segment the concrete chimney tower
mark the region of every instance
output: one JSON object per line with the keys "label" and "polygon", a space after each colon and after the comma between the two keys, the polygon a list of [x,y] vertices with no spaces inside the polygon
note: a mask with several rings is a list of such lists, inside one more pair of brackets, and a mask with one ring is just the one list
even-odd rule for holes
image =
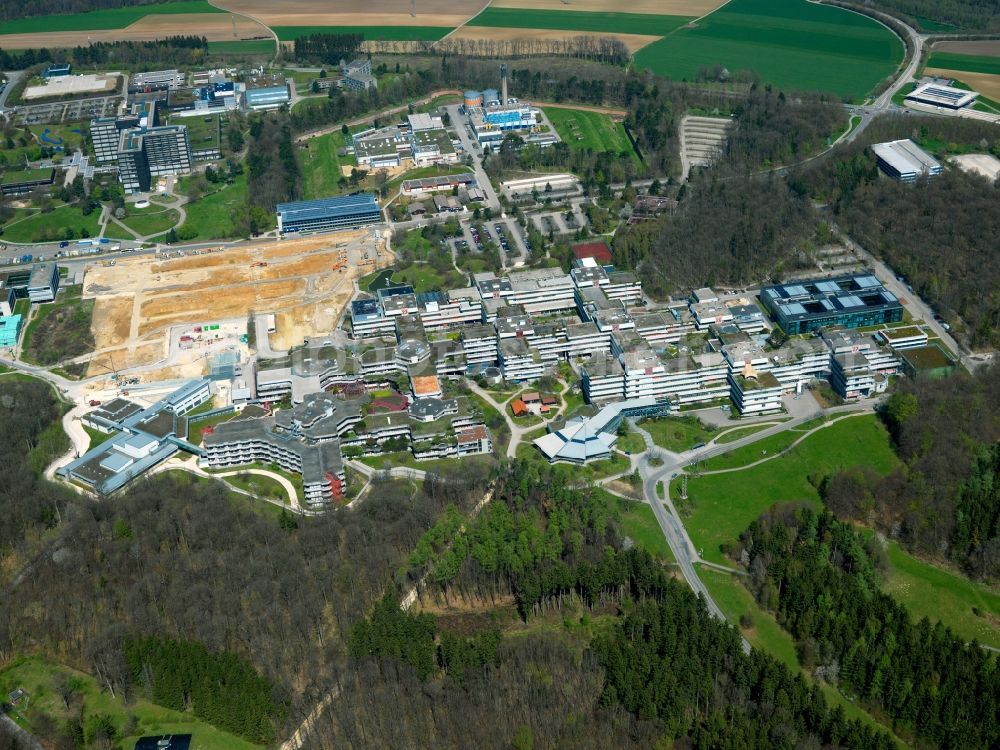
{"label": "concrete chimney tower", "polygon": [[500,69],[501,84],[500,103],[503,107],[507,105],[508,100],[507,77],[508,77],[506,64],[501,64]]}

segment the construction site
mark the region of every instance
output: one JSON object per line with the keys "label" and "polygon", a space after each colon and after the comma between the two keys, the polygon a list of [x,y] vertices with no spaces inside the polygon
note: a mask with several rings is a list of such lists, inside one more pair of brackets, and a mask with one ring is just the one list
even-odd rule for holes
{"label": "construction site", "polygon": [[225,347],[240,348],[248,355],[246,322],[251,314],[274,314],[275,326],[269,342],[274,349],[286,349],[309,337],[334,330],[352,296],[356,278],[392,263],[392,256],[378,230],[357,230],[277,242],[270,240],[239,247],[166,252],[144,256],[124,256],[87,267],[82,296],[95,299],[92,325],[95,336],[95,351],[87,375],[92,377],[132,367],[162,364],[162,368],[144,373],[145,381],[192,377],[206,373],[208,357]]}

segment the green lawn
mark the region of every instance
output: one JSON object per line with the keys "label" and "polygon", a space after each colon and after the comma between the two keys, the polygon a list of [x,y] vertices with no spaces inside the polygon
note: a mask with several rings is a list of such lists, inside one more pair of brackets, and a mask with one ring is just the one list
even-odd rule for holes
{"label": "green lawn", "polygon": [[207,427],[213,427],[224,422],[227,422],[235,416],[234,412],[230,412],[195,421],[189,421],[188,426],[187,440],[196,445],[200,445],[202,434],[202,430]]}
{"label": "green lawn", "polygon": [[[837,470],[856,465],[865,465],[882,474],[889,472],[898,462],[884,427],[873,414],[841,420],[811,435],[787,454],[746,470],[689,477],[687,502],[692,508],[685,524],[691,539],[707,561],[726,563],[719,545],[734,541],[762,512],[775,503],[803,501],[819,506],[820,497],[810,478],[817,481]],[[671,485],[671,497],[679,499],[679,479]]]}
{"label": "green lawn", "polygon": [[949,52],[932,52],[927,62],[926,67],[982,73],[987,74],[1000,75],[1000,56],[969,55]]}
{"label": "green lawn", "polygon": [[[78,206],[69,204],[61,204],[49,213],[37,212],[16,222],[5,225],[2,238],[8,242],[21,243],[68,239],[85,236],[92,237],[98,234],[101,211],[97,208],[85,217]],[[72,237],[67,237],[68,229],[73,231]]]}
{"label": "green lawn", "polygon": [[959,573],[955,573],[910,555],[895,542],[890,542],[888,552],[892,570],[883,589],[907,608],[916,620],[927,616],[932,622],[939,620],[967,641],[975,640],[995,648],[1000,648],[1000,593],[973,582]]}
{"label": "green lawn", "polygon": [[716,444],[727,444],[756,433],[771,426],[771,425],[762,424],[760,425],[752,425],[736,428],[722,434],[716,439]]}
{"label": "green lawn", "polygon": [[222,13],[226,12],[208,4],[205,0],[185,0],[181,2],[172,2],[160,4],[142,5],[93,11],[83,13],[47,15],[4,21],[1,34],[40,33],[66,31],[99,30],[106,29],[122,29],[149,15],[208,13]]}
{"label": "green lawn", "polygon": [[556,108],[543,108],[546,114],[562,140],[572,149],[587,149],[597,152],[628,152],[633,158],[637,157],[625,133],[622,123],[614,122],[608,115],[588,111]]}
{"label": "green lawn", "polygon": [[691,21],[693,17],[649,14],[582,12],[571,10],[533,10],[518,8],[499,8],[489,7],[466,25],[477,27],[493,27],[560,30],[619,33],[663,36]]}
{"label": "green lawn", "polygon": [[820,90],[857,100],[863,99],[879,81],[892,74],[903,57],[903,45],[891,31],[869,18],[843,9],[800,0],[732,0],[691,28],[682,28],[636,52],[636,65],[675,79],[694,80],[700,68],[723,64],[730,72],[754,69],[764,81],[786,90]]}
{"label": "green lawn", "polygon": [[244,473],[225,477],[225,481],[233,486],[259,497],[273,499],[288,503],[288,494],[282,485],[273,478],[262,475],[250,473]]}
{"label": "green lawn", "polygon": [[[96,680],[87,674],[35,657],[23,657],[12,660],[0,672],[0,694],[6,697],[13,689],[20,687],[30,695],[30,704],[25,714],[28,723],[36,723],[48,716],[54,723],[60,724],[73,718],[71,710],[66,708],[56,688],[60,675],[66,675],[71,679],[75,694],[83,696],[82,711],[85,720],[97,714],[108,715],[117,731],[116,747],[131,748],[140,736],[152,734],[192,734],[191,750],[253,750],[260,747],[232,734],[215,728],[189,714],[167,709],[142,699],[126,706],[121,699],[101,690]],[[131,735],[123,734],[130,714],[136,718],[136,726]]]}
{"label": "green lawn", "polygon": [[776,454],[784,450],[797,440],[802,437],[805,430],[786,430],[700,463],[696,467],[698,471],[714,471],[744,466]]}
{"label": "green lawn", "polygon": [[622,526],[625,533],[636,545],[645,549],[658,559],[665,562],[673,562],[674,558],[671,550],[657,521],[652,508],[645,503],[625,500],[616,497],[620,513]]}
{"label": "green lawn", "polygon": [[697,569],[698,575],[730,623],[739,628],[740,617],[745,614],[749,614],[754,622],[749,630],[742,630],[743,634],[752,645],[773,655],[795,672],[801,668],[792,636],[779,625],[773,615],[760,608],[750,592],[735,575],[716,570],[700,565]]}
{"label": "green lawn", "polygon": [[90,438],[90,442],[89,446],[91,449],[101,444],[114,437],[117,433],[115,432],[105,433],[87,426],[82,427]]}
{"label": "green lawn", "polygon": [[404,26],[276,26],[271,29],[276,33],[281,41],[292,41],[301,36],[306,36],[314,34],[362,34],[366,40],[421,41],[436,41],[451,31],[453,27],[423,26],[408,27]]}
{"label": "green lawn", "polygon": [[405,467],[418,469],[428,472],[438,472],[445,474],[460,470],[463,465],[476,464],[484,464],[490,467],[496,466],[496,460],[493,456],[485,455],[471,456],[458,459],[453,458],[418,460],[408,451],[396,452],[361,458],[360,461],[378,470],[388,469],[394,467]]}
{"label": "green lawn", "polygon": [[298,151],[298,160],[302,177],[303,199],[315,199],[339,194],[344,191],[337,185],[341,176],[341,163],[336,151],[345,146],[345,137],[339,130],[309,140]]}
{"label": "green lawn", "polygon": [[127,208],[127,216],[120,221],[141,236],[148,236],[163,233],[176,225],[180,217],[179,211],[173,209],[152,205],[146,209]]}
{"label": "green lawn", "polygon": [[220,147],[220,115],[214,115],[170,118],[169,124],[187,126],[192,150],[196,151]]}
{"label": "green lawn", "polygon": [[619,436],[616,443],[615,447],[620,450],[628,454],[636,454],[641,453],[646,450],[646,445],[642,435],[635,431],[630,430],[623,436]]}
{"label": "green lawn", "polygon": [[694,416],[676,417],[671,416],[652,419],[645,419],[639,422],[639,426],[647,431],[657,445],[667,450],[675,452],[689,450],[699,443],[706,443],[719,431],[706,425]]}
{"label": "green lawn", "polygon": [[231,238],[239,236],[234,219],[234,213],[245,203],[247,190],[246,175],[242,174],[236,177],[233,183],[205,196],[193,203],[189,203],[184,207],[187,215],[185,226],[192,227],[198,230],[197,238],[202,240]]}

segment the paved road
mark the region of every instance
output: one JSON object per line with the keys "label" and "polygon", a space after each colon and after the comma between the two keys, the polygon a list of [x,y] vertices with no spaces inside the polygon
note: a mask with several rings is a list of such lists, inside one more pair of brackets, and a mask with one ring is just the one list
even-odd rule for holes
{"label": "paved road", "polygon": [[10,71],[4,73],[7,80],[7,84],[2,92],[0,92],[0,112],[3,112],[5,103],[12,89],[24,74],[22,71]]}
{"label": "paved road", "polygon": [[501,208],[497,194],[482,165],[482,151],[478,149],[478,143],[474,141],[470,134],[465,117],[459,113],[460,105],[449,105],[446,108],[452,124],[467,154],[471,156],[473,163],[472,167],[477,179],[478,186],[486,196],[488,206],[499,215]]}

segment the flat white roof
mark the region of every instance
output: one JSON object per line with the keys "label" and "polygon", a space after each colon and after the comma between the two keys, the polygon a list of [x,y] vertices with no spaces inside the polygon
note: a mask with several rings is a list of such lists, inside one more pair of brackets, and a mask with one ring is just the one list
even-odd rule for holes
{"label": "flat white roof", "polygon": [[874,144],[870,147],[876,155],[895,169],[901,174],[913,173],[917,174],[940,171],[940,164],[926,152],[909,139],[904,139]]}
{"label": "flat white roof", "polygon": [[970,105],[980,93],[935,83],[926,83],[919,86],[904,98],[951,108],[960,108]]}

